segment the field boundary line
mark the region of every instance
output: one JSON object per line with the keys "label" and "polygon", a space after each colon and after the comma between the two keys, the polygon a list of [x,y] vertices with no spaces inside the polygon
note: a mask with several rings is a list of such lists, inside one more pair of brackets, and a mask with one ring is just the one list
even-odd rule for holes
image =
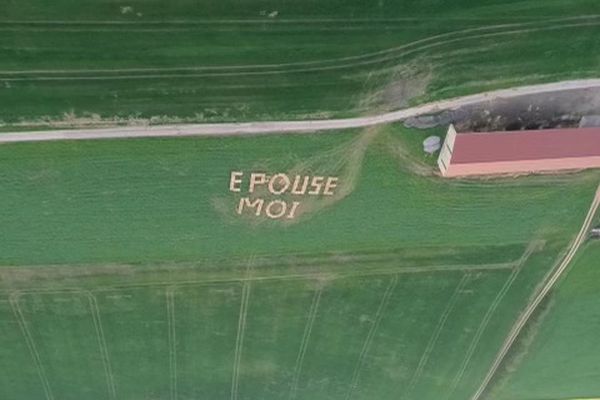
{"label": "field boundary line", "polygon": [[407,396],[411,393],[422,374],[432,352],[450,315],[455,307],[461,292],[471,277],[467,272],[460,280],[451,296],[445,309],[440,317],[431,337],[424,351],[416,369],[407,388],[406,393],[403,397]]}
{"label": "field boundary line", "polygon": [[323,286],[319,285],[313,296],[307,320],[301,341],[298,355],[296,361],[288,399],[293,400],[296,398],[297,394],[298,385],[303,364],[305,355],[307,350],[314,323],[317,315],[323,290]]}
{"label": "field boundary line", "polygon": [[[211,278],[199,280],[191,280],[178,282],[168,281],[157,281],[145,283],[136,283],[121,285],[115,285],[96,288],[93,288],[93,292],[114,291],[150,287],[163,287],[175,284],[179,286],[209,285],[217,283],[232,283],[250,281],[270,281],[274,280],[287,281],[309,279],[319,279],[324,277],[328,277],[334,279],[338,278],[357,277],[380,275],[447,272],[492,271],[513,269],[519,259],[510,262],[491,264],[438,265],[419,267],[408,267],[376,268],[367,270],[321,272],[310,272],[303,274],[270,275],[260,276],[255,275],[248,277],[243,276],[231,278]],[[20,290],[23,294],[32,293],[61,293],[77,291],[84,291],[85,289],[74,287],[60,289],[26,288]],[[10,292],[8,289],[0,290],[0,293]]]}
{"label": "field boundary line", "polygon": [[114,400],[117,398],[116,391],[116,387],[108,350],[102,324],[99,308],[95,296],[89,291],[84,291],[83,294],[85,294],[88,299],[93,322],[100,350],[102,362],[104,367],[107,383],[107,387],[110,399]]}
{"label": "field boundary line", "polygon": [[[367,263],[372,264],[392,263],[396,264],[399,260],[403,264],[412,264],[423,259],[406,254],[406,248],[393,247],[358,251],[343,251],[332,253],[304,251],[286,254],[284,258],[280,255],[269,255],[253,256],[254,268],[260,267],[259,271],[265,268],[273,268],[277,270],[287,267],[317,268],[322,273],[322,267],[347,269],[348,263],[359,264]],[[25,264],[5,265],[0,268],[0,279],[5,272],[17,273],[23,269],[34,268],[46,273],[52,273],[58,268],[63,274],[71,276],[69,269],[77,271],[83,268],[106,271],[120,271],[124,269],[135,269],[139,264],[109,262],[108,264],[86,263],[66,264],[62,263],[50,264]],[[153,272],[160,272],[163,267],[188,269],[200,266],[208,266],[232,268],[244,275],[248,261],[248,256],[240,256],[238,257],[220,257],[215,260],[209,259],[200,259],[193,263],[189,262],[157,262],[143,265],[153,268]],[[481,264],[461,263],[456,262],[442,265],[470,267],[474,265],[504,265],[518,262],[520,255],[514,258],[501,261]],[[525,249],[528,244],[529,240],[507,245],[482,245],[474,247],[479,252],[488,249],[501,249],[514,248],[517,244]],[[333,149],[323,151],[328,155],[334,157],[339,156],[341,145]],[[359,140],[353,140],[344,144],[346,147],[354,145]],[[445,253],[433,253],[444,259]],[[440,264],[425,264],[426,267],[435,266],[440,266]],[[428,246],[428,250],[431,247],[438,252],[440,247]],[[87,276],[87,274],[74,276],[76,277]],[[404,266],[397,266],[394,268],[404,268]],[[470,245],[468,249],[474,249]],[[369,271],[374,267],[368,267]]]}
{"label": "field boundary line", "polygon": [[555,267],[554,271],[543,287],[534,298],[519,317],[509,332],[502,346],[496,356],[490,368],[484,378],[481,384],[471,398],[471,400],[479,400],[487,388],[496,372],[524,327],[540,304],[567,270],[575,255],[584,241],[591,226],[594,220],[594,217],[600,205],[600,184],[594,195],[594,197],[580,230],[570,245],[566,254],[560,263]]}
{"label": "field boundary line", "polygon": [[169,353],[170,388],[170,400],[176,400],[178,395],[177,392],[177,350],[176,331],[175,308],[174,292],[176,288],[173,286],[168,286],[165,291],[167,311],[168,331]]}
{"label": "field boundary line", "polygon": [[446,399],[450,398],[454,394],[468,367],[483,334],[487,328],[495,312],[521,271],[526,261],[533,252],[540,248],[542,241],[534,240],[528,246],[521,258],[519,263],[515,267],[488,308],[482,319],[468,348],[462,363],[450,386]]}
{"label": "field boundary line", "polygon": [[376,312],[374,321],[370,328],[358,358],[353,374],[351,383],[345,399],[350,400],[358,386],[359,379],[361,370],[364,365],[364,360],[370,349],[373,340],[390,300],[391,296],[397,285],[398,279],[398,275],[394,275],[391,280],[382,296],[380,303]]}
{"label": "field boundary line", "polygon": [[[33,32],[37,33],[54,32],[58,32],[63,33],[67,32],[88,33],[92,32],[111,33],[140,33],[144,32],[179,33],[189,32],[196,33],[206,32],[207,27],[200,27],[186,26],[182,25],[169,27],[165,26],[160,27],[126,26],[94,26],[84,27],[51,25],[45,26],[22,26],[0,26],[0,32]],[[357,32],[361,31],[366,32],[376,32],[382,28],[365,25],[343,26],[337,26],[313,26],[310,32]],[[300,24],[295,24],[290,27],[280,26],[274,26],[270,27],[272,33],[289,32],[304,32],[309,30],[309,26],[304,26]],[[239,32],[239,26],[231,26],[229,27],[221,26],[217,28],[219,33]],[[387,31],[398,30],[403,30],[402,26],[385,25]]]}
{"label": "field boundary line", "polygon": [[17,320],[20,330],[24,337],[27,346],[29,350],[41,382],[44,393],[47,400],[54,400],[54,398],[46,373],[45,369],[41,361],[41,358],[34,340],[30,332],[25,318],[20,307],[19,302],[20,292],[12,292],[9,298],[9,302],[14,315]]}
{"label": "field boundary line", "polygon": [[[251,280],[248,279],[242,282],[242,292],[241,297],[237,331],[235,347],[234,362],[233,367],[231,389],[231,400],[237,400],[239,392],[239,379],[243,345],[245,334],[247,314],[248,312],[248,306],[251,289]],[[251,257],[246,268],[246,278],[250,278],[252,274],[252,268],[254,261],[254,257]]]}
{"label": "field boundary line", "polygon": [[[126,20],[119,21],[113,20],[84,20],[80,21],[64,20],[4,20],[0,21],[0,25],[13,24],[36,25],[120,25],[167,25],[206,24],[210,25],[227,24],[259,24],[311,23],[360,22],[368,23],[379,22],[398,22],[432,20],[436,21],[440,20],[465,21],[486,21],[490,19],[496,19],[489,17],[433,17],[429,16],[424,18],[418,17],[374,18],[285,18],[269,19],[265,18],[221,19],[202,19],[200,18],[191,20],[181,19],[170,20],[166,21],[162,20],[144,20],[146,21]],[[506,17],[506,19],[538,21],[538,18],[544,18],[547,22],[552,21],[557,19],[556,15],[547,15],[535,17],[517,16]],[[575,15],[561,19],[581,19],[588,18],[588,15]],[[599,16],[598,14],[589,14],[591,18]]]}

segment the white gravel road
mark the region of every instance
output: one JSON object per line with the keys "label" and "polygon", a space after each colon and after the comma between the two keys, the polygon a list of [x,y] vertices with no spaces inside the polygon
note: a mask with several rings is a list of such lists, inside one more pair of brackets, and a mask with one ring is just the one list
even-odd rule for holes
{"label": "white gravel road", "polygon": [[64,140],[77,140],[160,137],[211,136],[250,135],[322,132],[352,128],[359,128],[401,121],[411,117],[426,115],[498,99],[508,99],[525,95],[548,94],[569,90],[600,88],[600,79],[586,79],[525,86],[499,90],[434,102],[414,107],[378,115],[344,119],[292,121],[274,121],[231,123],[183,124],[125,127],[101,128],[69,129],[38,131],[27,131],[11,133],[0,133],[0,143],[26,142]]}

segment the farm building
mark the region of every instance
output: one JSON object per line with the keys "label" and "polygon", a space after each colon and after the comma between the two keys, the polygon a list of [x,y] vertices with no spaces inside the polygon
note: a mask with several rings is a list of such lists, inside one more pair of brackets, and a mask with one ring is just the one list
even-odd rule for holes
{"label": "farm building", "polygon": [[600,168],[600,128],[584,128],[505,132],[465,133],[458,133],[451,124],[438,159],[438,164],[443,177],[454,177],[498,174],[527,173],[579,169]]}

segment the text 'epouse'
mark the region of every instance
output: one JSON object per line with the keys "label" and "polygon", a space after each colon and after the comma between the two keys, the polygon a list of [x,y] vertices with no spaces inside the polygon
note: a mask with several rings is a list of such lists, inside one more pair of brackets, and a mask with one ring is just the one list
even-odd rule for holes
{"label": "text 'epouse'", "polygon": [[[241,197],[236,207],[236,212],[239,216],[245,212],[252,213],[256,216],[265,216],[271,219],[295,219],[302,201],[288,200],[297,196],[305,197],[312,196],[333,196],[338,185],[338,177],[324,176],[295,175],[291,176],[284,173],[278,173],[271,175],[254,171],[249,174],[239,171],[234,171],[230,173],[229,191],[236,193],[248,194],[248,196]],[[273,200],[272,196],[283,196]],[[263,198],[262,195],[269,195],[268,199]]]}

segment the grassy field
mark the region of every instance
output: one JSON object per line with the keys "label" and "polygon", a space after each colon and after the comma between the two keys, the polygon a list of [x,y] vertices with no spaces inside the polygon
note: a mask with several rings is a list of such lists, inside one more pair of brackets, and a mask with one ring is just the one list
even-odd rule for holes
{"label": "grassy field", "polygon": [[[495,180],[447,181],[432,175],[431,160],[418,154],[419,133],[393,125],[377,130],[340,132],[332,135],[277,136],[246,138],[137,140],[0,145],[0,266],[0,397],[8,399],[282,399],[464,399],[476,389],[515,318],[579,228],[598,182],[598,172]],[[262,171],[339,177],[335,196],[302,197],[297,219],[286,221],[235,213],[240,194],[229,191],[230,171]],[[258,191],[267,201],[274,196]]]}
{"label": "grassy field", "polygon": [[[2,144],[0,152],[0,399],[91,400],[362,400],[466,400],[478,386],[513,323],[578,231],[599,180],[598,170],[566,175],[477,180],[442,180],[434,174],[436,159],[422,155],[421,139],[440,130],[416,131],[394,125],[324,134],[205,139],[191,138]],[[376,113],[449,97],[516,85],[598,76],[600,45],[600,8],[595,0],[487,0],[373,1],[107,0],[0,1],[0,131],[68,126],[344,117]],[[598,395],[593,330],[568,329],[594,317],[597,246],[590,243],[551,301],[532,346],[526,342],[496,384],[492,397],[502,400]],[[337,185],[331,195],[273,195],[265,185],[250,195],[247,182],[252,172],[333,179]],[[294,217],[271,220],[268,213],[273,203],[296,204]],[[578,373],[576,393],[572,381],[561,379],[565,364]],[[234,170],[245,174],[240,193],[231,188]],[[249,201],[265,200],[263,214],[255,215]]]}
{"label": "grassy field", "polygon": [[127,2],[90,0],[82,3],[31,1],[2,4],[0,19],[0,93],[3,129],[57,125],[94,125],[102,122],[129,123],[149,120],[153,123],[323,118],[370,114],[421,102],[489,89],[532,83],[597,76],[600,26],[600,9],[594,0],[564,1],[492,1],[479,2],[439,0],[424,2],[328,1],[293,2],[235,1],[222,2],[206,1],[137,1]]}
{"label": "grassy field", "polygon": [[552,398],[568,399],[597,397],[600,389],[597,361],[600,355],[597,344],[597,333],[600,325],[598,292],[600,249],[600,242],[589,242],[582,250],[568,275],[556,289],[550,301],[522,338],[505,368],[498,377],[489,398],[496,399],[529,399]]}
{"label": "grassy field", "polygon": [[[56,279],[33,279],[38,288],[15,290],[17,282],[0,297],[0,317],[3,322],[2,351],[4,360],[1,393],[6,399],[41,398],[44,391],[47,397],[64,399],[227,398],[263,399],[294,398],[304,399],[439,398],[460,399],[473,388],[481,372],[478,363],[488,361],[498,328],[503,330],[528,290],[526,279],[516,277],[523,266],[539,274],[546,267],[539,262],[553,252],[540,251],[529,259],[506,259],[511,250],[493,264],[459,265],[448,264],[432,271],[425,265],[410,270],[398,256],[369,268],[369,263],[343,263],[343,267],[324,259],[312,273],[304,268],[292,275],[289,268],[273,268],[270,274],[256,264],[251,271],[231,278],[212,279],[198,272],[199,281],[185,281],[173,271],[162,271],[164,281],[124,285],[118,273],[100,280],[93,273],[73,279],[78,286],[67,285]],[[13,277],[24,274],[36,276],[36,272],[19,270]],[[142,269],[136,271],[137,279],[146,273]],[[511,301],[501,302],[503,292]]]}
{"label": "grassy field", "polygon": [[[474,182],[448,181],[418,175],[410,169],[416,163],[406,159],[403,150],[412,139],[409,133],[390,126],[382,131],[351,132],[323,135],[209,139],[167,139],[111,141],[24,143],[0,146],[3,167],[0,171],[0,219],[3,239],[0,243],[0,263],[6,265],[45,265],[49,264],[181,262],[261,255],[358,251],[400,248],[463,247],[528,242],[532,237],[576,231],[589,203],[589,196],[596,184],[593,173],[580,176],[544,177]],[[230,171],[287,172],[314,175],[335,175],[339,177],[339,190],[336,196],[305,199],[300,218],[292,223],[240,216],[235,212],[240,194],[229,192]]]}

